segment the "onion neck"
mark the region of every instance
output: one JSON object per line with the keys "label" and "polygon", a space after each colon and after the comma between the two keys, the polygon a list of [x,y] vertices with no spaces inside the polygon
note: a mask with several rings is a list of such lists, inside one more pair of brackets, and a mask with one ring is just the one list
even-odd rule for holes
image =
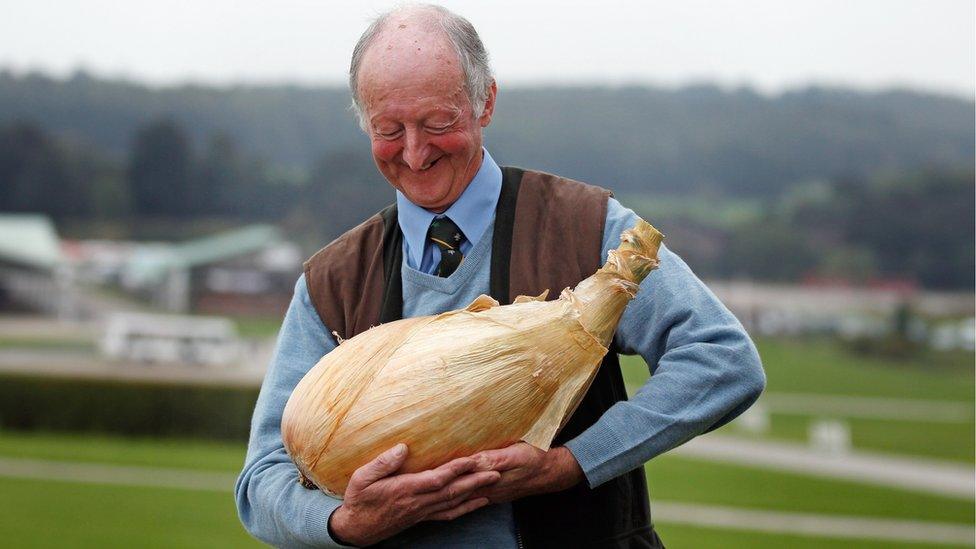
{"label": "onion neck", "polygon": [[658,264],[657,254],[664,235],[640,218],[634,227],[621,234],[621,245],[615,250],[611,250],[606,264],[593,275],[580,282],[573,292],[579,303],[580,322],[587,331],[601,342],[605,347],[609,347],[618,324],[628,302],[636,295],[640,283]]}

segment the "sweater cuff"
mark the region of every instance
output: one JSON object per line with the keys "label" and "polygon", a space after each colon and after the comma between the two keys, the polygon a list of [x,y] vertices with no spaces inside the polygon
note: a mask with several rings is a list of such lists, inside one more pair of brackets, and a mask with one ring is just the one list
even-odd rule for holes
{"label": "sweater cuff", "polygon": [[333,513],[341,505],[341,501],[323,495],[324,497],[318,498],[314,498],[314,503],[306,508],[305,517],[305,524],[304,531],[307,543],[312,546],[338,546],[347,547],[347,546],[332,538],[328,525],[329,519]]}
{"label": "sweater cuff", "polygon": [[565,445],[575,457],[584,473],[590,487],[594,488],[617,476],[623,472],[612,471],[610,465],[614,457],[623,454],[627,449],[615,433],[602,422],[597,422],[577,437],[565,443]]}

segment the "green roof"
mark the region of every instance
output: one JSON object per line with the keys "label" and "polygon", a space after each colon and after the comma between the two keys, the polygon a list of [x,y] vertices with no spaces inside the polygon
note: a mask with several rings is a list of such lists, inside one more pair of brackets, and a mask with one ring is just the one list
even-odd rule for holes
{"label": "green roof", "polygon": [[178,266],[189,267],[213,263],[255,252],[282,240],[280,232],[277,228],[271,225],[252,225],[240,229],[216,234],[177,245],[173,249],[174,258]]}
{"label": "green roof", "polygon": [[211,264],[256,252],[268,246],[282,241],[281,232],[272,225],[259,224],[217,234],[179,244],[147,246],[135,254],[128,266],[129,276],[140,281],[155,281],[172,270],[186,269],[201,265]]}
{"label": "green roof", "polygon": [[47,216],[39,214],[14,214],[6,213],[0,215],[0,260],[45,269],[52,269],[63,261],[59,239],[53,223]]}

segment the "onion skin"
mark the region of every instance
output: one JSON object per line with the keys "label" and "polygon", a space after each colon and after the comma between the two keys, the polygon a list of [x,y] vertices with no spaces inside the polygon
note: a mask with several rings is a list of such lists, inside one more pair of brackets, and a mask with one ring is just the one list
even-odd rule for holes
{"label": "onion skin", "polygon": [[624,232],[620,248],[611,251],[606,265],[571,291],[566,288],[557,300],[545,301],[546,292],[536,298],[521,296],[511,305],[502,306],[484,294],[464,309],[433,316],[411,318],[380,325],[343,342],[324,357],[299,381],[286,406],[281,420],[284,446],[305,479],[332,496],[342,497],[353,471],[396,444],[405,442],[411,451],[400,472],[416,472],[436,467],[452,459],[524,441],[547,451],[555,434],[574,411],[596,373],[627,303],[635,296],[640,282],[657,264],[657,251],[663,235],[641,219],[634,228]]}

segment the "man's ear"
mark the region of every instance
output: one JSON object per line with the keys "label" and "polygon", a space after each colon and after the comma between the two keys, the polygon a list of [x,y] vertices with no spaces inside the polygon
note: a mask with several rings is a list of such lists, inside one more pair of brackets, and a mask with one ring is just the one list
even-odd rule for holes
{"label": "man's ear", "polygon": [[492,118],[497,92],[497,87],[496,82],[492,79],[488,92],[483,113],[479,119],[480,127],[487,127],[490,123]]}

